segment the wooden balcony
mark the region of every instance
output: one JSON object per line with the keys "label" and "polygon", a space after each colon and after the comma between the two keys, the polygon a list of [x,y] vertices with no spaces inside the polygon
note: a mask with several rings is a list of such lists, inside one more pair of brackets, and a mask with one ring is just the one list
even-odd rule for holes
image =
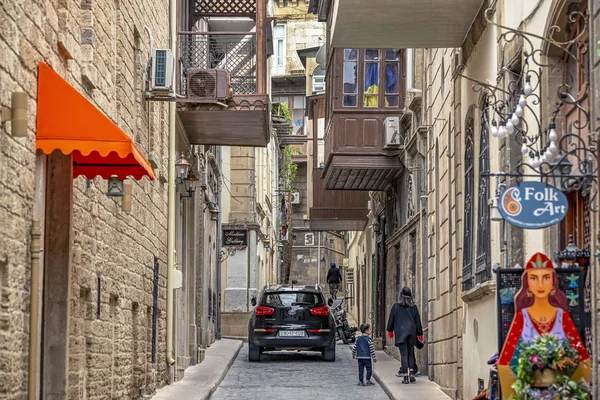
{"label": "wooden balcony", "polygon": [[429,0],[425,1],[401,0],[311,0],[309,10],[318,15],[320,21],[328,21],[328,30],[330,34],[330,40],[328,44],[331,48],[366,48],[370,47],[411,48],[452,48],[461,47],[465,38],[483,3],[483,0]]}
{"label": "wooden balcony", "polygon": [[[266,31],[268,24],[266,17],[266,0],[190,0],[190,27],[199,18],[222,17],[245,17],[251,23],[243,26],[255,26],[244,31],[209,31],[205,32],[183,31],[178,33],[177,76],[177,89],[180,96],[177,102],[177,113],[179,121],[185,130],[191,144],[264,147],[269,143],[271,122],[269,97],[267,93],[267,73]],[[223,89],[217,78],[213,84],[204,79],[190,79],[200,70],[226,70],[229,75],[229,84],[227,90],[221,90],[221,95],[212,97],[198,94],[214,90],[207,88],[215,85]],[[227,27],[226,22],[219,20],[218,27]]]}
{"label": "wooden balcony", "polygon": [[314,168],[312,172],[313,184],[313,207],[310,208],[310,229],[314,231],[360,231],[364,229],[368,222],[368,204],[369,196],[368,192],[363,192],[340,190],[325,190],[324,181],[321,175],[322,169]]}
{"label": "wooden balcony", "polygon": [[325,130],[325,162],[323,176],[326,190],[341,190],[382,191],[404,169],[397,152],[404,141],[400,130],[396,139],[398,146],[390,146],[385,143],[385,118],[390,117],[401,117],[404,104],[403,53],[398,53],[394,50],[376,49],[334,49],[331,61],[328,66],[327,93],[327,126]]}
{"label": "wooden balcony", "polygon": [[309,120],[313,127],[313,139],[312,188],[311,194],[312,200],[308,202],[311,206],[309,212],[311,230],[320,231],[324,230],[337,231],[346,231],[363,230],[368,222],[368,203],[369,197],[368,192],[337,190],[326,190],[325,183],[322,175],[323,169],[319,168],[319,157],[320,139],[318,133],[318,120],[324,118],[325,102],[324,94],[308,98]]}

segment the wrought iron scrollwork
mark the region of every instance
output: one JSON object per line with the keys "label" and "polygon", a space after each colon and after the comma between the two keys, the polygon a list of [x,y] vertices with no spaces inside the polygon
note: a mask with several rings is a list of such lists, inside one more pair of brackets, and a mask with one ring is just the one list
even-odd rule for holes
{"label": "wrought iron scrollwork", "polygon": [[229,258],[230,256],[234,256],[236,254],[237,250],[242,250],[246,248],[244,247],[223,247],[220,254],[219,255],[219,261],[222,262]]}
{"label": "wrought iron scrollwork", "polygon": [[[525,178],[533,178],[551,184],[564,191],[581,191],[586,198],[591,211],[597,212],[595,201],[598,189],[597,132],[590,131],[590,116],[587,104],[589,96],[589,81],[586,65],[581,54],[587,51],[587,36],[588,16],[580,11],[572,11],[568,16],[568,25],[564,31],[558,26],[551,26],[546,37],[497,24],[493,21],[494,9],[488,9],[485,15],[488,23],[503,30],[497,42],[502,50],[518,39],[523,44],[522,65],[519,73],[514,73],[504,66],[504,51],[501,57],[503,67],[495,84],[471,78],[464,74],[465,68],[462,64],[457,69],[457,75],[474,83],[473,90],[480,93],[488,99],[491,125],[491,136],[514,141],[521,147],[522,159],[511,167],[503,166],[501,172],[489,174],[515,178],[518,183]],[[550,95],[550,83],[546,80],[551,76],[563,76],[563,81],[557,85],[555,100],[548,119],[541,116],[546,97]],[[559,56],[551,58],[540,48],[536,47],[535,42],[540,41]],[[507,85],[499,85],[505,72],[515,75]],[[556,38],[560,32],[571,32],[573,37],[567,40]],[[558,58],[558,63],[551,61]]]}

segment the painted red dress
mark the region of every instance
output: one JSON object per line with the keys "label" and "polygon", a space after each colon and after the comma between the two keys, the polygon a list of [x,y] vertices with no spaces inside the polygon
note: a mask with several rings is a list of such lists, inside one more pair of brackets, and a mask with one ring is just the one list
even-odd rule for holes
{"label": "painted red dress", "polygon": [[561,342],[567,337],[572,347],[578,351],[582,362],[589,360],[589,355],[569,314],[560,308],[556,308],[556,314],[554,320],[547,324],[540,324],[535,322],[530,316],[527,308],[519,310],[515,316],[499,359],[498,365],[503,366],[509,366],[516,377],[516,369],[520,352],[520,344],[524,342],[528,343],[545,334],[551,334],[557,336]]}

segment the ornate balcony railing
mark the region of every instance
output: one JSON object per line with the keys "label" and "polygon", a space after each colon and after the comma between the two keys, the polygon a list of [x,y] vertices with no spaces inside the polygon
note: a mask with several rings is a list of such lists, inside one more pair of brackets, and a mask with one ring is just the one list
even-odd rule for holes
{"label": "ornate balcony railing", "polygon": [[230,32],[226,33],[214,32],[180,32],[179,37],[179,93],[185,95],[187,90],[186,79],[186,71],[191,68],[210,69],[223,69],[229,71],[232,94],[257,94],[257,55],[256,36],[254,32]]}
{"label": "ornate balcony railing", "polygon": [[228,16],[232,16],[241,17],[239,16],[253,17],[256,13],[257,0],[190,0],[192,4],[192,8],[195,15],[202,17],[219,16],[219,17]]}

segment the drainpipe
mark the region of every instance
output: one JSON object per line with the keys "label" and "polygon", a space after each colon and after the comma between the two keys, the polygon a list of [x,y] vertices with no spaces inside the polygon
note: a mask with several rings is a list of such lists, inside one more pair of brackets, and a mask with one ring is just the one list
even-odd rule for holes
{"label": "drainpipe", "polygon": [[38,346],[38,338],[39,334],[38,325],[39,317],[38,313],[39,307],[39,291],[40,269],[41,233],[40,222],[35,220],[32,225],[31,240],[30,249],[31,247],[31,272],[30,323],[29,348],[28,394],[28,400],[37,400],[37,368]]}
{"label": "drainpipe", "polygon": [[[175,222],[176,188],[176,173],[175,169],[176,157],[176,102],[169,102],[169,143],[168,166],[168,219],[167,262],[167,301],[166,352],[166,359],[169,370],[175,363],[173,356],[173,299],[174,295],[173,290],[173,273],[175,266]],[[169,0],[169,7],[170,29],[170,47],[175,55],[177,41],[176,30],[176,0]]]}
{"label": "drainpipe", "polygon": [[[217,223],[216,246],[217,272],[216,270],[217,278],[217,283],[216,287],[217,293],[216,316],[216,337],[219,341],[221,338],[221,306],[220,301],[222,288],[221,284],[222,276],[222,258],[221,254],[222,246],[222,214],[220,214]],[[221,175],[217,181],[217,202],[219,210],[222,212],[222,192],[223,186]],[[222,159],[221,148],[217,148],[217,160],[220,173],[222,174]]]}

